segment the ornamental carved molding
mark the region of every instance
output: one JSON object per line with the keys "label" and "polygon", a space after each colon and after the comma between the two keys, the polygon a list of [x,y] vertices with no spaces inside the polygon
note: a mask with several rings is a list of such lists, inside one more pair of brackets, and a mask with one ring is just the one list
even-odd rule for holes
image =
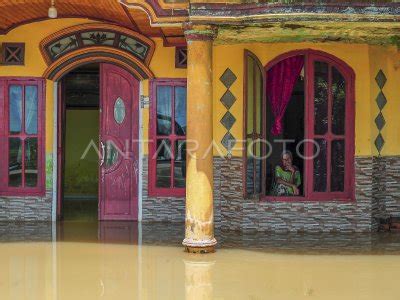
{"label": "ornamental carved molding", "polygon": [[155,77],[149,68],[150,62],[155,50],[155,45],[153,41],[145,36],[134,31],[113,24],[99,23],[90,23],[66,28],[50,35],[41,41],[39,46],[42,55],[48,67],[43,76],[49,79],[57,79],[65,71],[73,65],[77,65],[92,62],[111,62],[120,65],[129,71],[139,79],[141,80]]}

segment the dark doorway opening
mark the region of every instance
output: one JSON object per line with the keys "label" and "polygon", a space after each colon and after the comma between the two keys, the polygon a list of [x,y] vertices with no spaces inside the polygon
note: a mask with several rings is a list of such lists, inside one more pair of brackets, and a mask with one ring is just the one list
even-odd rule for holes
{"label": "dark doorway opening", "polygon": [[99,142],[99,118],[100,96],[100,69],[99,64],[88,64],[73,70],[64,77],[61,82],[61,100],[62,137],[60,137],[62,142],[62,160],[61,175],[62,181],[60,189],[62,210],[61,213],[63,220],[89,221],[98,219],[99,158],[98,148]]}

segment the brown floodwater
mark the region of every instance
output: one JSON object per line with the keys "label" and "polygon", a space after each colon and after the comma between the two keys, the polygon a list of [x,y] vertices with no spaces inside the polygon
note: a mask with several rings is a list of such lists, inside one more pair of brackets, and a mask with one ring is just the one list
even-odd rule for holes
{"label": "brown floodwater", "polygon": [[183,225],[120,223],[121,222],[89,223],[72,222],[54,225],[46,223],[32,224],[26,223],[20,224],[6,223],[0,224],[0,299],[66,299],[70,300],[89,299],[283,299],[400,299],[400,234],[393,233],[346,235],[324,234],[245,234],[217,231],[216,235],[220,245],[215,254],[199,255],[185,253],[180,243],[183,236]]}

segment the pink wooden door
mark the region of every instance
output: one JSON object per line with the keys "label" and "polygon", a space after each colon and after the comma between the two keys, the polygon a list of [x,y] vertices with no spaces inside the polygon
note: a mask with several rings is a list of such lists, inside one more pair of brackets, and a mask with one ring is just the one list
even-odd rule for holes
{"label": "pink wooden door", "polygon": [[100,162],[99,193],[99,220],[137,220],[138,211],[138,110],[139,85],[137,80],[128,72],[116,66],[109,64],[101,64],[101,82],[100,80],[101,89],[100,106],[101,110],[100,117],[100,150],[102,157]]}

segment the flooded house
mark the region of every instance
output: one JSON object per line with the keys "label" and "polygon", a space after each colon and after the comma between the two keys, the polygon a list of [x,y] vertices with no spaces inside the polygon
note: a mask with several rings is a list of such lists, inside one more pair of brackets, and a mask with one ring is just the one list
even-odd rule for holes
{"label": "flooded house", "polygon": [[346,233],[378,231],[381,224],[393,229],[400,214],[400,32],[400,4],[396,1],[268,1],[80,0],[52,0],[23,1],[3,0],[0,5],[0,221],[26,222],[66,220],[76,218],[105,221],[170,222],[186,228],[180,239],[189,252],[212,252],[217,242],[213,229],[244,232],[267,232]]}

